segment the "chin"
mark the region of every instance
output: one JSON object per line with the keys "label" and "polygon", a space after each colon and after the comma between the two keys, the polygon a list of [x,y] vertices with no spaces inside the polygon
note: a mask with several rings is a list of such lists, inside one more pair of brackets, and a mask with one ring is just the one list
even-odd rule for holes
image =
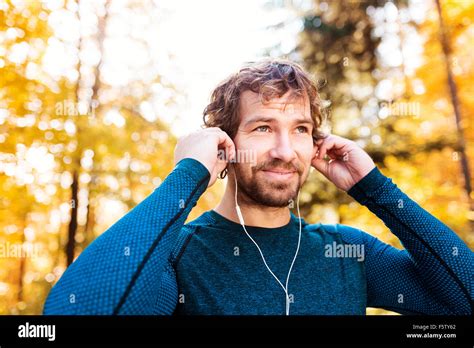
{"label": "chin", "polygon": [[292,198],[272,197],[268,197],[267,201],[263,205],[270,207],[280,208],[284,207],[288,207],[293,199],[293,196]]}
{"label": "chin", "polygon": [[298,191],[304,181],[304,176],[297,175],[293,178],[289,180],[269,180],[258,172],[251,177],[247,177],[243,175],[238,175],[239,192],[241,192],[254,204],[270,207],[288,207],[292,201],[296,200],[298,193]]}
{"label": "chin", "polygon": [[298,193],[298,184],[297,182],[294,184],[285,183],[281,184],[273,184],[265,183],[263,186],[257,185],[258,189],[253,192],[254,196],[254,200],[263,205],[273,207],[284,207],[289,205],[291,201],[295,199]]}

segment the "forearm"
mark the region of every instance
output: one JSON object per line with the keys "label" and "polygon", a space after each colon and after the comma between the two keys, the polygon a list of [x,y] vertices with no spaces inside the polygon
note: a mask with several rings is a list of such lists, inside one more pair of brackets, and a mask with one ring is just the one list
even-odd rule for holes
{"label": "forearm", "polygon": [[473,254],[464,242],[450,229],[444,224],[422,208],[401,191],[390,179],[382,175],[377,167],[347,192],[360,203],[366,206],[383,221],[398,238],[406,249],[420,278],[427,289],[434,290],[439,301],[461,313],[473,313],[473,286],[474,278],[473,274],[474,262]]}
{"label": "forearm", "polygon": [[185,159],[178,163],[173,171],[154,192],[112,226],[92,243],[67,270],[49,294],[44,310],[44,314],[149,314],[159,294],[162,273],[167,266],[168,260],[178,234],[191,210],[207,187],[209,176],[207,169],[195,160]]}

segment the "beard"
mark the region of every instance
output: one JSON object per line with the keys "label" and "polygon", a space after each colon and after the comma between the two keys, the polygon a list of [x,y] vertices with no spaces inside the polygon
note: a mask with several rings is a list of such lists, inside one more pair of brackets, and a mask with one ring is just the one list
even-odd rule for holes
{"label": "beard", "polygon": [[[278,159],[274,159],[250,168],[251,173],[244,169],[242,164],[234,163],[234,174],[237,179],[238,190],[241,202],[251,205],[261,205],[271,207],[284,207],[289,205],[297,196],[299,190],[304,182],[302,166],[297,166],[291,163],[287,163]],[[296,173],[288,180],[280,180],[270,179],[265,175],[264,170],[270,170],[275,168],[296,171]]]}

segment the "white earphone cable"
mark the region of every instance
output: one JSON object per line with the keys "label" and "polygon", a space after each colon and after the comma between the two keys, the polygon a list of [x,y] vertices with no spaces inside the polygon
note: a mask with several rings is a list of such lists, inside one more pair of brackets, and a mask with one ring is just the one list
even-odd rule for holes
{"label": "white earphone cable", "polygon": [[275,279],[282,288],[285,293],[286,299],[286,315],[289,315],[290,303],[288,292],[288,287],[290,275],[295,261],[297,257],[299,251],[301,239],[301,230],[302,228],[301,223],[301,219],[299,207],[299,200],[300,190],[298,191],[297,206],[298,215],[299,221],[299,235],[297,248],[290,267],[289,271],[287,275],[285,287],[272,271],[268,265],[264,256],[260,248],[254,239],[250,235],[246,229],[244,219],[237,200],[237,181],[234,173],[235,183],[235,199],[236,211],[240,222],[245,232],[250,239],[256,246],[267,269],[270,273]]}

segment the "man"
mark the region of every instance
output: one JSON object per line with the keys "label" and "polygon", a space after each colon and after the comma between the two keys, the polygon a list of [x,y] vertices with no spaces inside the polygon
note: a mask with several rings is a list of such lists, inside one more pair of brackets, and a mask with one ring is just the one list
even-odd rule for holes
{"label": "man", "polygon": [[[473,253],[448,227],[420,207],[380,172],[366,152],[351,141],[335,135],[323,136],[320,132],[322,118],[317,88],[303,69],[295,63],[282,60],[266,60],[248,65],[216,87],[204,112],[206,128],[180,139],[175,150],[175,168],[156,190],[92,243],[67,270],[52,290],[45,304],[44,314],[260,314],[321,315],[348,314],[364,315],[367,307],[379,307],[405,314],[473,314]],[[329,180],[379,217],[401,241],[406,250],[395,249],[367,233],[345,225],[309,224],[289,212],[312,166]],[[188,224],[184,222],[199,198],[220,176],[228,175],[227,187],[219,205]]]}

